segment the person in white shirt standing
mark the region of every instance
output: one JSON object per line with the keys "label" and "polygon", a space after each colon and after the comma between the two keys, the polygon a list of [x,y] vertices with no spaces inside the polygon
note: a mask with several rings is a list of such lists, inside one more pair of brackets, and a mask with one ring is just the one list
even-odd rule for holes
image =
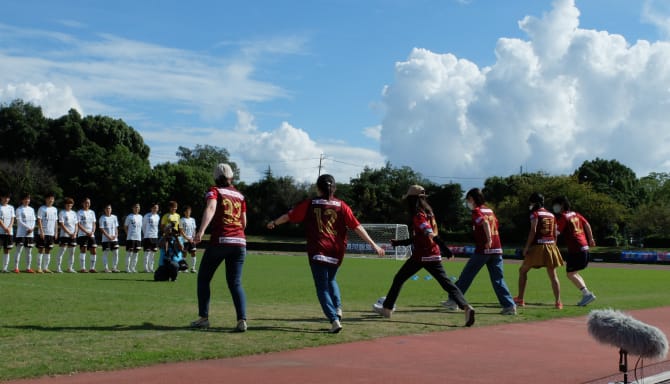
{"label": "person in white shirt standing", "polygon": [[125,219],[124,224],[124,228],[126,235],[126,254],[127,258],[126,263],[126,273],[132,273],[136,272],[136,266],[139,253],[141,249],[142,233],[142,224],[143,218],[140,213],[140,205],[137,203],[133,205],[132,212]]}
{"label": "person in white shirt standing", "polygon": [[155,253],[159,250],[158,245],[160,217],[158,213],[159,211],[159,205],[155,203],[151,206],[151,211],[144,216],[142,229],[143,237],[142,244],[144,252],[144,260],[145,264],[144,268],[144,272],[153,273],[154,257]]}
{"label": "person in white shirt standing", "polygon": [[16,219],[17,225],[16,238],[15,240],[17,247],[15,255],[15,267],[14,272],[19,274],[19,268],[21,256],[24,249],[26,250],[26,267],[25,272],[30,273],[36,273],[31,267],[32,263],[32,249],[34,245],[34,232],[36,224],[36,217],[34,209],[30,205],[31,196],[27,192],[21,196],[21,205],[16,210]]}
{"label": "person in white shirt standing", "polygon": [[0,192],[0,245],[4,251],[3,267],[2,272],[7,274],[10,256],[10,250],[14,247],[13,236],[13,229],[15,218],[15,210],[13,206],[9,204],[10,198],[10,193],[2,191],[4,192]]}
{"label": "person in white shirt standing", "polygon": [[67,251],[69,255],[69,267],[67,272],[72,273],[77,273],[74,269],[74,258],[76,243],[76,238],[78,227],[78,216],[72,209],[75,201],[71,198],[65,198],[64,203],[65,208],[59,212],[58,224],[60,229],[59,242],[60,250],[57,262],[57,272],[62,273],[61,265],[64,254]]}
{"label": "person in white shirt standing", "polygon": [[[78,212],[78,232],[77,243],[80,248],[80,260],[81,268],[80,272],[84,273],[88,272],[95,273],[96,255],[97,244],[95,239],[96,221],[96,216],[94,211],[90,209],[91,203],[89,198],[84,198],[82,201],[82,208]],[[90,254],[91,265],[89,270],[86,269],[86,254],[87,250]]]}
{"label": "person in white shirt standing", "polygon": [[57,208],[53,206],[55,199],[54,193],[47,193],[45,196],[45,204],[38,209],[37,216],[37,226],[38,234],[36,237],[36,243],[38,251],[37,273],[51,273],[49,268],[51,253],[55,243],[56,231],[58,219],[58,212]]}
{"label": "person in white shirt standing", "polygon": [[[112,214],[112,206],[109,204],[104,207],[104,213],[99,220],[99,226],[102,236],[101,240],[103,253],[102,256],[104,268],[104,272],[108,273],[111,272],[119,272],[118,267],[119,252],[118,233],[118,229],[119,225],[117,216]],[[109,269],[108,258],[108,254],[111,252],[113,256],[112,263],[112,270]]]}
{"label": "person in white shirt standing", "polygon": [[180,218],[179,230],[184,240],[184,244],[183,244],[185,252],[188,252],[191,256],[191,267],[190,272],[196,273],[196,244],[193,239],[196,232],[196,223],[195,219],[191,217],[192,208],[188,205],[186,205],[183,212],[184,216]]}

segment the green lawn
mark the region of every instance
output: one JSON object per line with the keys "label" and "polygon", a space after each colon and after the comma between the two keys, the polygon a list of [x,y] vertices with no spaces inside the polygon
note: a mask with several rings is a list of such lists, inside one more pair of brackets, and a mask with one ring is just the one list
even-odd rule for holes
{"label": "green lawn", "polygon": [[[305,256],[250,254],[245,265],[244,284],[247,293],[249,330],[245,333],[232,332],[235,322],[234,309],[225,285],[223,269],[214,278],[209,331],[191,330],[185,326],[198,317],[194,274],[181,274],[176,282],[153,282],[150,274],[0,274],[1,309],[0,326],[0,380],[102,370],[112,370],[174,361],[208,359],[263,353],[396,335],[426,333],[460,328],[463,322],[463,313],[449,313],[439,306],[446,295],[432,279],[427,280],[425,271],[405,284],[392,320],[382,319],[370,311],[371,305],[385,293],[402,261],[383,259],[347,258],[338,276],[344,302],[343,332],[334,336],[326,332],[330,326],[321,313]],[[588,309],[574,306],[581,296],[560,271],[565,310],[553,310],[553,298],[545,270],[531,270],[526,298],[528,305],[516,317],[502,316],[484,269],[465,296],[479,310],[475,327],[492,324],[541,320],[557,317],[586,315],[591,308],[632,309],[668,305],[668,267],[662,270],[605,268],[594,265],[583,274],[598,298]],[[517,264],[507,263],[505,273],[512,293],[516,293]],[[444,263],[450,275],[458,275],[464,263],[464,258]]]}

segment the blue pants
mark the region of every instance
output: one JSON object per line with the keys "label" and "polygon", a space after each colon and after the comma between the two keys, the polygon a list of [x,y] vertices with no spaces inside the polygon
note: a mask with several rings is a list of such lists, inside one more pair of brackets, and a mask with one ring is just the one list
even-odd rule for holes
{"label": "blue pants", "polygon": [[461,273],[456,284],[461,291],[465,293],[480,270],[485,264],[488,269],[490,280],[500,305],[504,308],[515,306],[513,299],[503,277],[503,259],[501,255],[490,255],[474,254],[469,259]]}
{"label": "blue pants", "polygon": [[342,304],[339,286],[336,280],[336,276],[339,266],[314,263],[310,263],[312,273],[316,290],[317,297],[321,305],[324,314],[329,320],[331,322],[338,319],[337,310]]}
{"label": "blue pants", "polygon": [[205,251],[200,264],[197,279],[197,289],[199,316],[204,317],[208,317],[210,298],[211,294],[210,283],[217,269],[222,262],[225,261],[226,277],[227,285],[231,295],[236,310],[237,320],[246,320],[246,297],[241,282],[242,273],[246,252],[246,247],[226,246],[208,246]]}

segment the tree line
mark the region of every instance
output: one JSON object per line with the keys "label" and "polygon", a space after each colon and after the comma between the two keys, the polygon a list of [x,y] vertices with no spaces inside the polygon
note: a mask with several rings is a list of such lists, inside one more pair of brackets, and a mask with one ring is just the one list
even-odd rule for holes
{"label": "tree line", "polygon": [[[198,144],[195,148],[177,147],[177,161],[150,165],[149,158],[150,150],[139,133],[122,120],[104,116],[82,116],[74,109],[57,119],[45,118],[40,107],[15,99],[12,103],[0,105],[0,190],[11,192],[15,206],[20,193],[31,193],[34,203],[41,203],[46,192],[55,192],[58,206],[64,197],[71,197],[78,201],[86,197],[92,198],[92,209],[99,213],[105,204],[112,204],[117,215],[126,216],[133,204],[140,203],[144,209],[155,203],[163,206],[172,200],[192,206],[194,215],[198,220],[204,206],[204,193],[212,182],[211,170],[219,162],[228,162],[238,176],[239,170],[226,148]],[[589,218],[599,245],[621,245],[632,239],[643,239],[648,246],[670,246],[670,173],[654,173],[638,178],[632,170],[617,161],[596,158],[585,162],[570,175],[550,175],[542,172],[490,177],[482,185],[488,204],[495,210],[500,222],[500,231],[504,242],[516,243],[524,241],[528,228],[527,198],[534,190],[544,193],[548,206],[554,196],[567,195],[574,208]],[[425,186],[442,232],[449,241],[469,241],[469,213],[463,203],[464,190],[458,183],[436,184],[408,167],[395,167],[388,163],[378,169],[364,168],[358,176],[348,181],[338,180],[336,195],[349,203],[357,216],[363,223],[405,223],[407,214],[400,198],[412,183]],[[248,199],[249,235],[266,235],[265,223],[301,200],[315,193],[312,183],[299,183],[289,176],[275,176],[269,165],[261,180],[250,184],[236,180],[236,186]],[[278,233],[289,236],[301,236],[301,227],[283,226]]]}

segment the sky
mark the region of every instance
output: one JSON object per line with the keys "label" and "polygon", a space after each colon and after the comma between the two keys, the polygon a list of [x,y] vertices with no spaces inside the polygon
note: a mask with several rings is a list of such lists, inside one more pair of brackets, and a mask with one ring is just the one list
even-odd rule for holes
{"label": "sky", "polygon": [[314,182],[319,173],[330,173],[340,182],[347,182],[368,168],[407,166],[437,184],[458,183],[465,187],[481,186],[488,176],[504,177],[524,171],[557,175],[570,174],[588,159],[614,159],[631,168],[640,178],[652,172],[670,172],[670,2],[663,0],[321,0],[176,1],[96,0],[0,0],[0,104],[20,99],[40,106],[47,117],[58,118],[74,107],[83,115],[103,115],[121,119],[140,133],[151,150],[151,165],[176,161],[178,147],[215,146],[227,150],[240,170],[240,179],[250,184],[261,179],[269,168],[274,176],[289,176],[300,182]]}

